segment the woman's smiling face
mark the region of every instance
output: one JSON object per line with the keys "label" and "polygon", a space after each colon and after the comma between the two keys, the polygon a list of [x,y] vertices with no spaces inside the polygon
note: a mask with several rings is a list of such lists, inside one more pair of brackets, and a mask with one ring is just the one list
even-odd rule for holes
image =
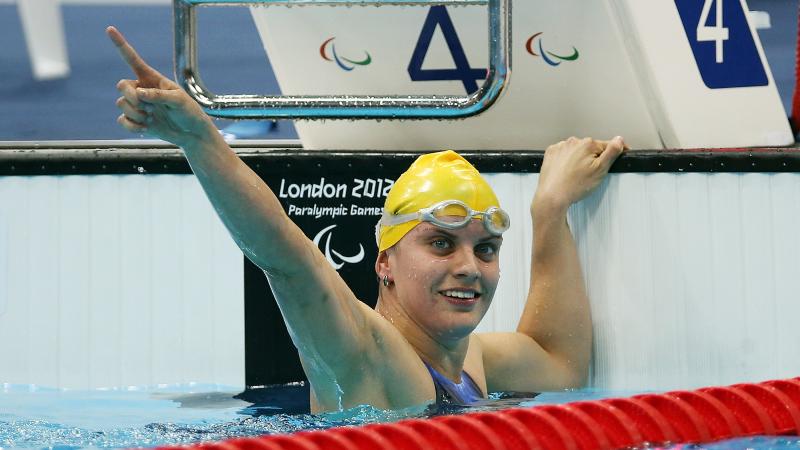
{"label": "woman's smiling face", "polygon": [[404,236],[387,254],[400,308],[419,326],[435,338],[447,340],[463,338],[473,331],[488,310],[499,280],[499,253],[502,237],[490,235],[480,220],[473,219],[466,227],[455,230],[444,230],[430,223],[422,222]]}

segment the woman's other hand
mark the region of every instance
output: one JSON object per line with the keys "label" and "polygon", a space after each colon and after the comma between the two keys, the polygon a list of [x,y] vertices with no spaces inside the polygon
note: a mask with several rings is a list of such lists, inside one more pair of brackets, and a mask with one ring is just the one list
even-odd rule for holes
{"label": "woman's other hand", "polygon": [[136,76],[135,80],[124,79],[119,81],[117,88],[122,95],[117,101],[117,106],[123,111],[116,121],[130,132],[149,134],[183,147],[197,141],[206,139],[209,133],[217,131],[210,119],[198,104],[175,83],[147,64],[116,28],[109,26],[106,31],[110,39],[116,46],[122,57]]}
{"label": "woman's other hand", "polygon": [[582,199],[598,186],[608,172],[611,165],[626,148],[623,139],[619,136],[609,141],[596,140],[589,138],[579,139],[573,137],[550,146],[546,150],[532,207],[547,207],[548,209],[565,212],[570,205]]}

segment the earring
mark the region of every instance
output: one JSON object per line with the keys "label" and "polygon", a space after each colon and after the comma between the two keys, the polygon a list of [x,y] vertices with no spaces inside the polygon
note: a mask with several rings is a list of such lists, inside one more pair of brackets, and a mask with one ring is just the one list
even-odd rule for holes
{"label": "earring", "polygon": [[388,275],[384,275],[382,282],[384,286],[388,286],[389,284],[389,282]]}

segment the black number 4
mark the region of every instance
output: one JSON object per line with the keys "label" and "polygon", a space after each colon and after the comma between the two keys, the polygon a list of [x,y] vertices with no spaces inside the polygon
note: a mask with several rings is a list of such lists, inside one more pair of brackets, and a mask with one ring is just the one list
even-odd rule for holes
{"label": "black number 4", "polygon": [[[429,11],[419,37],[408,67],[408,72],[412,81],[461,81],[468,95],[478,90],[477,80],[484,80],[487,75],[487,68],[471,68],[452,21],[445,6],[432,6]],[[431,43],[437,24],[441,30],[453,59],[456,68],[448,69],[423,69],[422,65]]]}

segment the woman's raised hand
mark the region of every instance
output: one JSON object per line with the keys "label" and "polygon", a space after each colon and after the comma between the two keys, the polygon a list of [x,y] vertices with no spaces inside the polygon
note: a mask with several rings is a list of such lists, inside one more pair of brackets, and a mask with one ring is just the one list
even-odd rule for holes
{"label": "woman's raised hand", "polygon": [[212,122],[199,105],[175,83],[148,65],[115,27],[108,27],[106,32],[136,76],[135,80],[124,79],[119,81],[117,88],[122,95],[117,101],[117,106],[123,111],[116,121],[131,132],[146,133],[170,142],[182,147],[207,138],[209,133],[217,132]]}
{"label": "woman's raised hand", "polygon": [[607,173],[611,165],[626,148],[622,137],[616,137],[609,141],[602,141],[589,138],[579,139],[572,137],[547,148],[541,170],[536,194],[534,200],[534,204],[544,204],[548,207],[565,211],[569,206],[585,197],[598,186]]}

